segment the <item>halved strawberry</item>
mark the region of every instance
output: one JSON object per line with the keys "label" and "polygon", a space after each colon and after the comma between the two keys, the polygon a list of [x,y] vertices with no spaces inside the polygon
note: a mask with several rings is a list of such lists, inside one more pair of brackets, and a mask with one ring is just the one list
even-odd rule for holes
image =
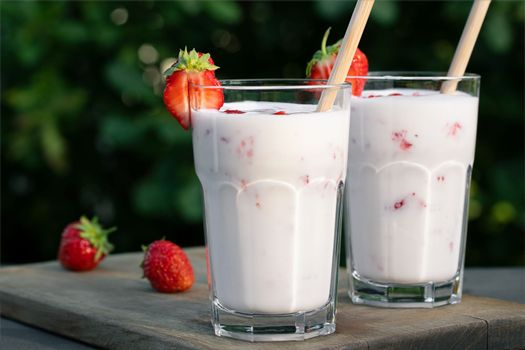
{"label": "halved strawberry", "polygon": [[208,70],[203,72],[197,73],[192,72],[188,74],[188,79],[190,86],[191,107],[195,109],[220,109],[224,103],[224,95],[221,88],[215,89],[208,86],[221,86],[220,82],[216,79],[213,71]]}
{"label": "halved strawberry", "polygon": [[[191,119],[190,96],[192,96],[191,107],[201,109],[218,109],[224,104],[224,98],[222,89],[197,88],[192,88],[191,84],[207,86],[220,86],[220,82],[216,79],[214,71],[220,67],[215,66],[209,54],[202,54],[194,49],[189,52],[186,50],[180,50],[178,60],[164,73],[167,76],[163,99],[168,110],[179,122],[184,129],[188,129],[191,125]],[[190,95],[190,87],[192,90]]]}
{"label": "halved strawberry", "polygon": [[[322,42],[321,49],[316,52],[311,60],[308,64],[306,70],[306,77],[313,79],[328,79],[331,72],[341,45],[341,40],[330,46],[326,46],[326,44],[330,30],[330,28],[328,28],[324,35]],[[361,50],[357,49],[352,61],[350,68],[347,75],[358,76],[366,76],[368,73],[368,60]],[[352,93],[356,96],[360,96],[364,88],[365,83],[365,79],[347,79],[346,81],[352,84]]]}

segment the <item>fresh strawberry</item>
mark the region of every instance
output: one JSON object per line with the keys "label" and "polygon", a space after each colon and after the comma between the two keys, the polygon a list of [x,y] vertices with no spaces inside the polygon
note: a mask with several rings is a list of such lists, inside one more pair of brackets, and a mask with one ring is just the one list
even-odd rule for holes
{"label": "fresh strawberry", "polygon": [[75,271],[87,271],[95,268],[113,248],[107,239],[108,234],[114,231],[116,228],[104,229],[99,223],[95,216],[90,222],[84,215],[80,220],[69,224],[64,230],[62,234],[58,256],[60,262],[66,268]]}
{"label": "fresh strawberry", "polygon": [[[194,49],[189,52],[186,50],[180,50],[178,60],[165,72],[166,77],[166,85],[163,97],[164,103],[168,110],[179,122],[184,129],[188,129],[191,125],[191,120],[190,97],[191,95],[191,107],[197,109],[218,109],[224,104],[224,98],[222,89],[216,89],[191,87],[191,84],[210,86],[220,86],[220,82],[216,79],[214,71],[219,68],[215,66],[209,54],[203,54],[198,52]],[[193,89],[191,93],[189,89]]]}
{"label": "fresh strawberry", "polygon": [[[321,49],[316,52],[311,60],[308,64],[306,70],[306,77],[313,79],[321,79],[325,80],[329,78],[331,72],[341,45],[341,40],[330,46],[326,46],[326,44],[330,30],[330,28],[328,28],[324,35],[322,42]],[[352,76],[366,76],[368,73],[368,60],[361,50],[357,49],[352,61],[350,68],[347,75]],[[356,96],[360,96],[363,90],[366,81],[363,79],[357,79],[347,79],[346,81],[352,84],[352,93]]]}
{"label": "fresh strawberry", "polygon": [[180,247],[173,243],[164,239],[155,241],[148,246],[143,248],[145,252],[144,259],[142,265],[144,275],[150,282],[153,288],[160,292],[166,293],[181,292],[190,289],[195,279],[191,264],[185,253]]}

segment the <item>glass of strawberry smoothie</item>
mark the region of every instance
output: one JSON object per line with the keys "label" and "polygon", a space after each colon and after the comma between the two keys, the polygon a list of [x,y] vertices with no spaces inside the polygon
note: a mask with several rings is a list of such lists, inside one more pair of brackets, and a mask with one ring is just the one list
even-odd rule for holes
{"label": "glass of strawberry smoothie", "polygon": [[[351,86],[347,84],[330,86],[321,81],[305,80],[221,80],[221,86],[190,85],[192,135],[196,172],[202,185],[204,199],[206,235],[211,280],[212,322],[216,335],[252,341],[276,341],[301,340],[334,333],[340,226],[343,191],[347,168]],[[337,90],[337,98],[332,110],[317,113],[316,108],[321,92],[327,89]],[[222,91],[225,103],[218,110],[199,106],[200,96],[209,96],[210,91]]]}
{"label": "glass of strawberry smoothie", "polygon": [[[474,157],[478,109],[479,76],[473,75],[451,78],[439,73],[422,73],[376,72],[364,77],[353,77],[367,82],[361,96],[352,98],[352,126],[350,136],[345,216],[347,263],[350,280],[349,294],[354,303],[391,307],[431,307],[461,302],[463,267],[464,263],[470,179]],[[447,79],[457,81],[457,91],[451,94],[440,94],[440,88]]]}

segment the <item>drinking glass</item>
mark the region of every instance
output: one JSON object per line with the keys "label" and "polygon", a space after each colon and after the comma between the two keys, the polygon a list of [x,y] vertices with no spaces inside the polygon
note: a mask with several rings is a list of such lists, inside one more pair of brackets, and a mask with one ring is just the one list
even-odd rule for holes
{"label": "drinking glass", "polygon": [[[342,199],[347,166],[351,88],[349,84],[329,85],[322,81],[304,80],[225,80],[218,86],[190,85],[191,114],[195,165],[204,195],[205,225],[211,287],[212,323],[216,335],[252,341],[273,341],[302,340],[334,332]],[[317,112],[316,108],[322,91],[333,90],[338,94],[333,108],[326,112]],[[218,110],[204,108],[201,97],[211,92],[223,92],[225,104]]]}
{"label": "drinking glass", "polygon": [[[463,268],[467,227],[469,190],[475,147],[480,76],[470,74],[459,77],[448,77],[441,73],[393,72],[376,72],[364,77],[351,77],[367,81],[362,96],[352,98],[352,103],[348,171],[348,182],[345,198],[345,221],[347,264],[350,279],[349,294],[354,303],[390,307],[431,307],[461,302]],[[447,81],[457,82],[457,91],[451,94],[440,94],[440,87]]]}

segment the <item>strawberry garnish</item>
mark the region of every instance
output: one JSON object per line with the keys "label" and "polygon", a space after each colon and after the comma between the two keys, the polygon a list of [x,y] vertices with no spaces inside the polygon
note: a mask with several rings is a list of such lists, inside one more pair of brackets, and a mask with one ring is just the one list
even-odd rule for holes
{"label": "strawberry garnish", "polygon": [[284,115],[288,114],[284,111],[277,111],[272,114],[276,115]]}
{"label": "strawberry garnish", "polygon": [[191,95],[191,107],[198,109],[218,109],[224,104],[224,98],[222,89],[215,89],[192,87],[191,84],[206,86],[220,86],[220,82],[216,79],[214,71],[220,67],[215,66],[209,54],[203,54],[198,52],[194,49],[189,52],[186,50],[180,50],[177,61],[165,72],[166,77],[166,85],[163,96],[165,105],[174,118],[176,118],[184,129],[188,129],[191,125],[191,120],[190,97]]}
{"label": "strawberry garnish", "polygon": [[61,264],[66,268],[75,271],[87,271],[95,268],[113,248],[107,239],[108,234],[114,231],[116,228],[105,229],[99,224],[96,217],[89,221],[86,217],[81,217],[79,221],[72,222],[65,228],[62,234],[58,256]]}
{"label": "strawberry garnish", "polygon": [[155,241],[148,246],[143,248],[145,254],[142,266],[144,275],[149,281],[151,285],[155,290],[165,293],[181,292],[191,288],[195,279],[192,267],[190,262],[184,251],[177,245],[167,240],[161,240]]}
{"label": "strawberry garnish", "polygon": [[[321,50],[318,50],[314,55],[311,61],[307,64],[306,75],[307,77],[313,79],[321,79],[325,80],[329,78],[331,72],[341,45],[341,40],[330,46],[326,46],[326,44],[330,30],[330,28],[328,28],[324,35],[321,46]],[[368,60],[361,50],[357,49],[347,75],[352,76],[366,76],[368,73]],[[365,80],[361,79],[349,78],[346,81],[352,84],[352,94],[355,96],[360,96],[364,88]]]}

